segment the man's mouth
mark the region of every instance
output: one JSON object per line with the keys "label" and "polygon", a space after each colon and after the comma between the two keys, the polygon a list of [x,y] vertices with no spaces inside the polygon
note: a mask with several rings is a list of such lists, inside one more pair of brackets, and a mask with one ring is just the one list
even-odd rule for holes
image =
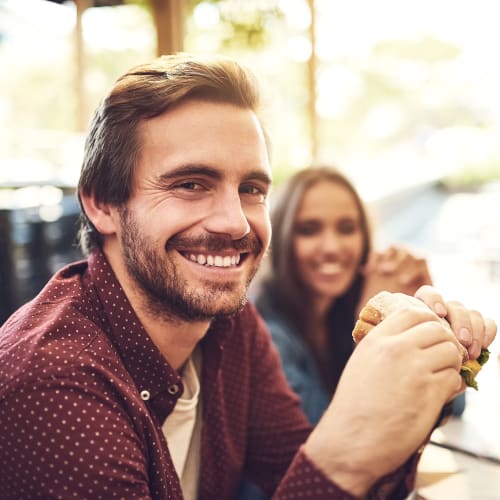
{"label": "man's mouth", "polygon": [[241,254],[239,253],[231,255],[203,254],[200,253],[196,254],[192,253],[188,254],[182,254],[188,258],[192,261],[204,266],[211,267],[234,267],[238,266],[242,257],[244,258],[246,254]]}

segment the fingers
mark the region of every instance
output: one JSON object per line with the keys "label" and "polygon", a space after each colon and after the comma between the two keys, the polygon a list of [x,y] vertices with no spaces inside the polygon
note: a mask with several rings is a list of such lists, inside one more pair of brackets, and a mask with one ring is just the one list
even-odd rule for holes
{"label": "fingers", "polygon": [[431,286],[427,285],[423,285],[415,292],[414,296],[419,299],[423,301],[429,307],[439,316],[445,318],[448,312],[446,307],[445,302],[441,294],[439,294],[435,288]]}
{"label": "fingers", "polygon": [[[448,311],[447,318],[453,330],[462,344],[467,347],[471,356],[475,350],[473,344],[476,343],[479,350],[484,336],[484,322],[481,315],[476,311],[469,311],[460,303],[455,301],[451,301],[446,303]],[[476,338],[474,339],[473,333],[475,330]],[[480,338],[481,343],[477,344]]]}
{"label": "fingers", "polygon": [[400,247],[391,247],[384,252],[376,254],[372,262],[375,269],[379,272],[386,274],[397,274],[398,280],[402,287],[410,285],[419,286],[426,284],[430,285],[432,282],[428,268],[426,259],[418,257],[413,254],[404,248]]}
{"label": "fingers", "polygon": [[438,386],[443,392],[443,398],[447,401],[449,401],[457,396],[465,390],[465,383],[459,372],[453,368],[449,367],[437,372],[434,375]]}
{"label": "fingers", "polygon": [[371,281],[367,284],[365,281],[365,287],[374,293],[381,290],[405,293],[412,296],[418,288],[423,285],[432,283],[426,260],[415,256],[404,248],[392,246],[382,252],[372,252],[366,264],[363,269],[365,279]]}
{"label": "fingers", "polygon": [[[432,322],[437,323],[437,319],[435,314],[430,309],[420,308],[408,305],[400,308],[386,316],[383,321],[373,328],[373,329],[367,337],[374,336],[386,336],[397,335],[418,325],[427,322]],[[424,346],[425,342],[421,345]]]}
{"label": "fingers", "polygon": [[487,347],[492,343],[496,336],[497,330],[497,326],[494,320],[488,318],[486,319],[485,320],[485,325],[484,340],[483,347]]}
{"label": "fingers", "polygon": [[372,251],[365,266],[365,270],[368,272],[377,272],[383,274],[390,274],[396,271],[400,263],[400,258],[398,257],[401,253],[401,250],[393,246],[392,246],[383,251]]}
{"label": "fingers", "polygon": [[[366,338],[378,343],[377,352],[387,359],[404,361],[405,373],[418,379],[415,382],[424,386],[436,383],[442,393],[443,401],[447,400],[463,390],[463,380],[459,373],[462,363],[462,355],[459,349],[460,344],[449,328],[442,324],[432,312],[419,309],[399,310],[388,316],[384,321],[374,328]],[[387,335],[386,341],[380,343],[380,335]],[[402,330],[403,323],[406,326],[416,321],[417,323]]]}
{"label": "fingers", "polygon": [[417,258],[409,254],[406,254],[401,264],[402,271],[399,280],[402,286],[408,287],[413,286],[416,288],[425,284],[427,285],[431,285],[432,281],[427,264],[426,259],[421,258]]}
{"label": "fingers", "polygon": [[459,370],[462,364],[463,359],[462,348],[450,328],[441,322],[432,320],[418,325],[412,328],[408,332],[408,340],[414,342],[422,349],[432,348],[434,346],[444,344],[446,349],[452,354],[451,364],[444,364],[443,367],[453,367]]}
{"label": "fingers", "polygon": [[496,323],[490,319],[484,319],[480,312],[468,309],[459,302],[453,301],[445,302],[442,296],[431,286],[422,286],[414,295],[424,302],[441,317],[445,317],[451,325],[453,331],[459,340],[467,349],[471,359],[475,359],[479,356],[481,349],[489,346],[496,337],[497,329]]}
{"label": "fingers", "polygon": [[382,252],[376,253],[372,262],[373,266],[373,269],[380,273],[385,274],[390,274],[398,272],[401,268],[402,263],[408,254],[404,249],[392,246]]}
{"label": "fingers", "polygon": [[[426,367],[430,372],[435,373],[439,372],[443,370],[452,369],[459,373],[462,363],[462,358],[458,350],[457,342],[452,339],[451,336],[447,338],[440,335],[437,342],[429,345],[424,348],[427,349],[425,360]],[[458,385],[454,390],[459,390]]]}

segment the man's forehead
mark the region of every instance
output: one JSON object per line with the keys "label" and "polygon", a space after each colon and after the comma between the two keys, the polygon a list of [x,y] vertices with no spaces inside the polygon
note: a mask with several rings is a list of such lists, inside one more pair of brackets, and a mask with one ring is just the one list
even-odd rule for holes
{"label": "man's forehead", "polygon": [[270,178],[269,158],[266,138],[258,117],[252,110],[225,103],[191,100],[156,117],[143,121],[138,130],[139,160],[152,161],[156,164],[176,168],[185,166],[206,167],[214,173],[207,171],[208,175],[214,175],[220,168],[222,173],[227,172],[229,166],[236,171],[250,170],[256,174],[263,171]]}

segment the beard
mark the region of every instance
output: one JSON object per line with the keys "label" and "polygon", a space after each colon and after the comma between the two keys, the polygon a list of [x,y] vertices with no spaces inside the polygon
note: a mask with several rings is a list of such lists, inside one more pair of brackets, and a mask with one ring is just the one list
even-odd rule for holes
{"label": "beard", "polygon": [[153,314],[170,321],[177,319],[190,322],[210,320],[218,316],[230,316],[241,310],[246,303],[248,287],[258,268],[257,264],[250,271],[244,286],[230,282],[213,284],[207,280],[202,288],[197,284],[192,286],[182,277],[177,265],[169,257],[169,251],[173,252],[177,243],[183,247],[204,248],[209,251],[221,250],[228,247],[257,254],[262,252],[262,245],[255,235],[228,243],[227,237],[211,235],[203,238],[191,239],[177,236],[170,239],[163,253],[159,253],[153,241],[141,232],[139,225],[125,206],[120,212],[121,236],[120,240],[127,271],[141,291],[147,309]]}

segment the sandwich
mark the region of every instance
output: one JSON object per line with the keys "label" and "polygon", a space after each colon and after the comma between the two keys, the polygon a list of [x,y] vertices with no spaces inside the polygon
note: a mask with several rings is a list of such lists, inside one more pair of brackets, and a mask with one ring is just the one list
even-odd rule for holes
{"label": "sandwich", "polygon": [[[391,313],[403,307],[410,305],[421,308],[428,308],[423,302],[414,297],[400,293],[393,293],[382,291],[377,294],[370,299],[360,312],[359,317],[354,327],[352,334],[355,344],[359,343],[371,330],[375,326]],[[484,364],[488,361],[490,353],[488,349],[483,348],[478,358],[475,361],[470,359],[466,348],[461,345],[462,363],[460,374],[464,378],[466,385],[477,390],[478,386],[475,378]],[[443,318],[438,318],[440,322],[451,330],[450,324]]]}

